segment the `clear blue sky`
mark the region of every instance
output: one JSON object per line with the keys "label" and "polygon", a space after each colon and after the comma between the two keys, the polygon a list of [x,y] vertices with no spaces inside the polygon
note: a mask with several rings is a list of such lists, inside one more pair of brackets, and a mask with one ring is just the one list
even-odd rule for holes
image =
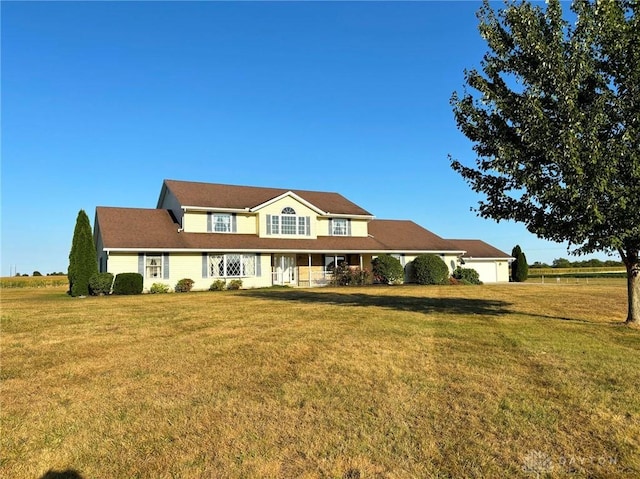
{"label": "clear blue sky", "polygon": [[453,90],[462,90],[464,69],[478,66],[486,47],[477,32],[477,2],[94,2],[2,2],[2,276],[16,268],[21,273],[65,271],[77,212],[84,208],[93,223],[95,206],[155,207],[163,178],[339,192],[380,218],[410,219],[445,238],[481,238],[508,253],[519,243],[531,262],[567,257],[566,246],[538,240],[520,225],[480,219],[470,209],[480,199],[449,166],[448,153],[470,164],[474,159],[469,142],[456,128],[449,102]]}

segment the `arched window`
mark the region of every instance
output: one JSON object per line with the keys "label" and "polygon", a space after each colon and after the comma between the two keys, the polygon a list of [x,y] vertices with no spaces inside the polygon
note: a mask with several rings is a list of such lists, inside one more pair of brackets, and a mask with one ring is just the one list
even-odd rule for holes
{"label": "arched window", "polygon": [[291,207],[284,207],[281,211],[280,215],[267,215],[266,219],[267,227],[267,235],[289,235],[310,236],[310,216],[298,216],[295,210]]}
{"label": "arched window", "polygon": [[290,207],[284,207],[281,213],[282,214],[281,219],[282,234],[293,235],[297,234],[296,228],[297,224],[297,220],[296,213],[294,209]]}

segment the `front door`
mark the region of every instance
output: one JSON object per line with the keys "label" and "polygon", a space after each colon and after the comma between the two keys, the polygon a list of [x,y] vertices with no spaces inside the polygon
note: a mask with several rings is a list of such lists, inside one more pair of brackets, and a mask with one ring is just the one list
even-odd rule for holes
{"label": "front door", "polygon": [[285,285],[296,285],[297,278],[296,277],[296,259],[295,255],[276,255],[274,259],[274,267],[276,274],[274,279],[276,284]]}

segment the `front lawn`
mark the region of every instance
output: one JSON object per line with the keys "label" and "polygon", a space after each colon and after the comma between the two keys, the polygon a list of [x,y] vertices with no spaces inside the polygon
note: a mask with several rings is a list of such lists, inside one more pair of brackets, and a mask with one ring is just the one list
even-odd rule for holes
{"label": "front lawn", "polygon": [[516,284],[473,286],[331,288],[259,290],[70,299],[64,287],[4,289],[2,293],[0,477],[38,478],[50,471],[77,471],[82,478],[247,478],[583,477],[640,477],[640,332],[622,325],[626,315],[626,292],[624,279],[574,284]]}

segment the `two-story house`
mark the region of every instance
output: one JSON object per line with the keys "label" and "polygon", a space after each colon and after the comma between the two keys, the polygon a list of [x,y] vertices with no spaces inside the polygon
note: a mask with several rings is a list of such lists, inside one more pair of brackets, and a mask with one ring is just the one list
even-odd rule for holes
{"label": "two-story house", "polygon": [[[172,287],[182,278],[191,278],[195,282],[194,289],[208,289],[214,280],[241,279],[245,288],[262,287],[274,285],[311,286],[326,284],[334,264],[345,262],[352,266],[370,269],[373,258],[384,253],[395,255],[406,266],[419,254],[430,253],[440,255],[451,270],[463,263],[467,251],[460,240],[446,240],[410,221],[375,219],[372,214],[337,193],[164,180],[156,209],[96,207],[94,234],[100,271],[113,273],[138,272],[144,276],[144,287],[147,291],[153,283],[164,283]],[[492,247],[490,262],[496,275],[485,275],[484,281],[508,281],[508,256]]]}

